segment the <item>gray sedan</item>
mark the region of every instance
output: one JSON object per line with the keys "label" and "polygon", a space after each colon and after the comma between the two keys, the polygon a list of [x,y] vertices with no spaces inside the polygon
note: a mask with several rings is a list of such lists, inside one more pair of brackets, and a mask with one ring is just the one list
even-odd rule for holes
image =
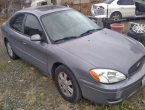
{"label": "gray sedan", "polygon": [[39,7],[25,9],[17,12],[15,14],[12,18],[2,25],[2,33],[3,37],[8,53],[11,58],[15,60],[19,57],[27,61],[37,67],[46,75],[50,76],[55,82],[58,90],[64,99],[70,102],[74,103],[78,101],[83,97],[97,103],[112,104],[120,102],[133,94],[145,85],[145,49],[139,42],[128,37],[113,31],[106,29],[101,28],[91,20],[85,16],[78,12],[70,8],[61,6],[45,6]]}

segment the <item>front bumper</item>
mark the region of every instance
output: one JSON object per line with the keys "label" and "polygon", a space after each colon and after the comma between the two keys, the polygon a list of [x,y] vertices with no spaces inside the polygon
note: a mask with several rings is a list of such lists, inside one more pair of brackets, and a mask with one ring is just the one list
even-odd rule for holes
{"label": "front bumper", "polygon": [[95,103],[106,104],[114,104],[118,103],[131,96],[135,93],[141,88],[145,86],[145,63],[144,65],[140,71],[129,78],[121,82],[114,84],[109,84],[93,83],[88,82],[85,80],[80,80],[80,86],[82,91],[83,97],[89,100],[90,100]]}
{"label": "front bumper", "polygon": [[107,18],[107,15],[96,15],[93,17],[100,19]]}
{"label": "front bumper", "polygon": [[105,14],[101,13],[103,14],[98,14],[96,15],[93,8],[91,8],[91,12],[94,17],[98,19],[108,18],[106,17],[108,16],[104,13]]}
{"label": "front bumper", "polygon": [[105,18],[103,19],[107,18],[107,15],[98,15],[94,16],[96,18],[101,19]]}

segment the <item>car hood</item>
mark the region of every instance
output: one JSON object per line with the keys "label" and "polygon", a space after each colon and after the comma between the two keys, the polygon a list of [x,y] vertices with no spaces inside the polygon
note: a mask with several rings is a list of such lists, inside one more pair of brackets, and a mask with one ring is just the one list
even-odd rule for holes
{"label": "car hood", "polygon": [[[112,31],[108,29],[104,29],[100,31],[99,31],[81,38],[76,39],[59,44],[58,45],[59,47],[76,56],[84,60],[88,63],[92,64],[96,68],[111,69],[119,71],[125,74],[128,74],[128,71],[130,68],[132,66],[142,57],[145,55],[145,51],[143,47],[136,41],[132,39],[127,37],[122,34]],[[92,69],[94,68],[89,68]]]}

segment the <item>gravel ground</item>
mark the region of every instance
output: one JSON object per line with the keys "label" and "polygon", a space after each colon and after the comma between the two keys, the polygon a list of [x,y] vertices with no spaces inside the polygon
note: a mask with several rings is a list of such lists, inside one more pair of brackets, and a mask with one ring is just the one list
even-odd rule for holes
{"label": "gravel ground", "polygon": [[[104,105],[92,104],[90,101],[83,99],[78,103],[76,104],[71,104],[62,99],[62,98],[59,94],[55,86],[53,81],[41,74],[41,72],[37,69],[31,65],[24,61],[20,59],[16,61],[13,61],[9,59],[2,41],[0,36],[0,110],[145,110],[145,89],[142,89],[136,94],[130,98],[126,100],[121,103],[114,105]],[[129,24],[125,22],[126,26]]]}

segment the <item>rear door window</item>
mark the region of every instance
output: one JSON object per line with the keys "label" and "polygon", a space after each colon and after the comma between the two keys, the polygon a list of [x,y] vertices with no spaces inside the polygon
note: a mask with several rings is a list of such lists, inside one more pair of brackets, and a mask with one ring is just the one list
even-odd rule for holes
{"label": "rear door window", "polygon": [[10,22],[10,24],[11,28],[12,28],[17,31],[22,32],[23,32],[23,24],[25,16],[25,14],[18,14],[20,15],[16,15]]}
{"label": "rear door window", "polygon": [[116,3],[119,5],[134,5],[134,1],[132,0],[120,0]]}
{"label": "rear door window", "polygon": [[42,1],[41,6],[43,5],[47,5],[47,2],[43,2]]}

